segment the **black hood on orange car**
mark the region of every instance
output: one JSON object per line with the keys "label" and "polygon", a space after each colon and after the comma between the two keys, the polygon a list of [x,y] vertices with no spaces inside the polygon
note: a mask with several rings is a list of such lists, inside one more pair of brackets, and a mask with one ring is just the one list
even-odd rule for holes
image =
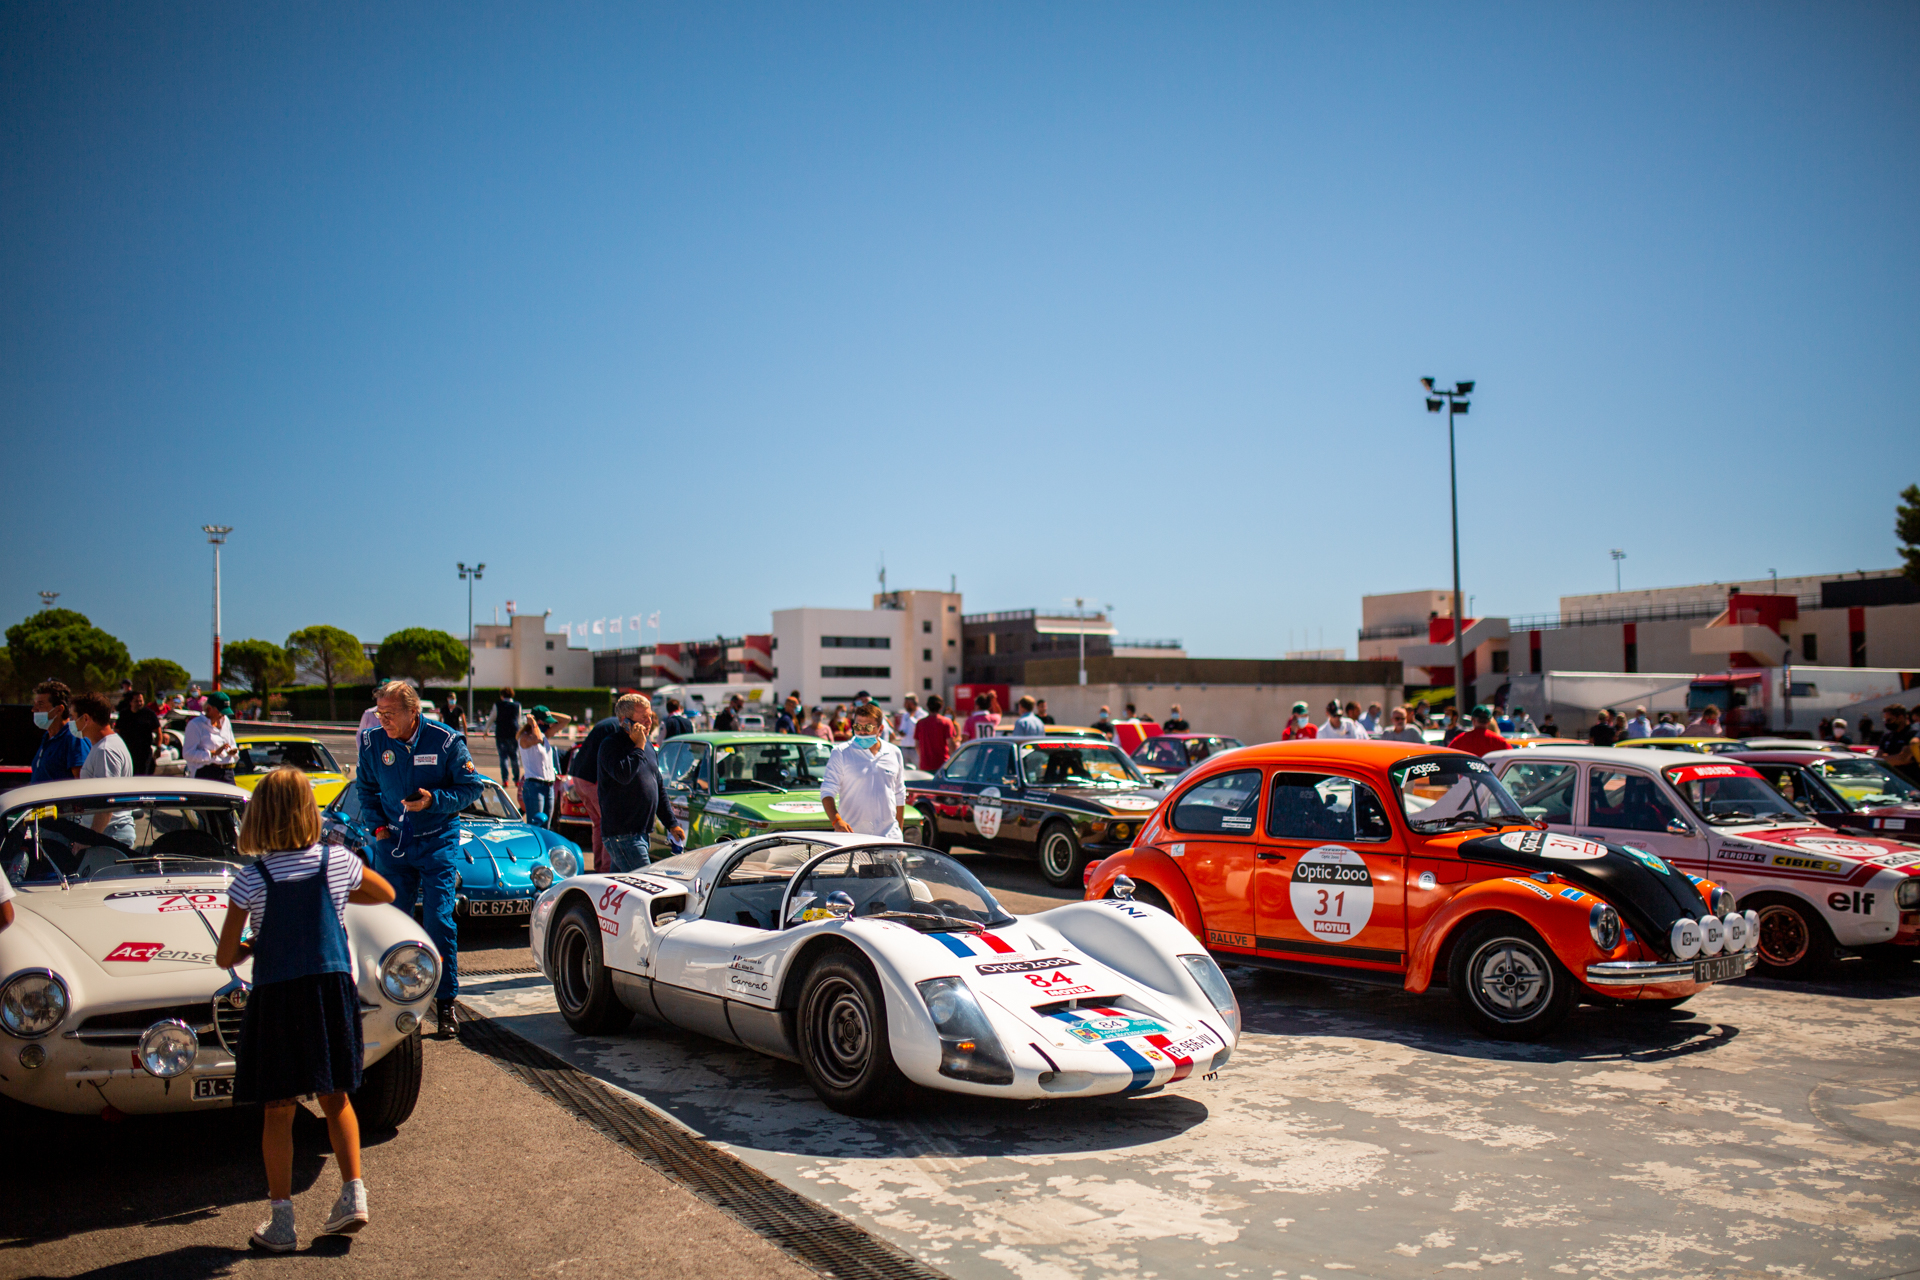
{"label": "black hood on orange car", "polygon": [[1536,830],[1528,830],[1474,838],[1461,843],[1458,852],[1463,859],[1513,867],[1526,873],[1549,872],[1597,895],[1615,907],[1640,940],[1663,956],[1671,959],[1671,929],[1681,918],[1698,919],[1706,909],[1698,889],[1689,877],[1651,853],[1623,846]]}

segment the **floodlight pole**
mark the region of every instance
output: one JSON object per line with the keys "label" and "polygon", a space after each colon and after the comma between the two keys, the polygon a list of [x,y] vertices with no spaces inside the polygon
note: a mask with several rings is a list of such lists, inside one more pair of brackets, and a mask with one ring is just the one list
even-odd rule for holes
{"label": "floodlight pole", "polygon": [[212,673],[212,688],[216,691],[221,690],[222,662],[222,616],[220,550],[233,527],[209,524],[202,527],[214,549]]}
{"label": "floodlight pole", "polygon": [[474,722],[474,671],[476,663],[474,645],[474,625],[473,620],[474,582],[480,579],[485,566],[483,562],[470,567],[459,561],[458,568],[460,578],[467,583],[469,589],[468,618],[469,666],[467,685],[467,720],[470,729]]}
{"label": "floodlight pole", "polygon": [[1622,549],[1612,549],[1609,553],[1616,566],[1616,595],[1621,591],[1621,564],[1627,553]]}
{"label": "floodlight pole", "polygon": [[1457,477],[1454,417],[1470,409],[1469,396],[1476,385],[1472,380],[1457,382],[1453,391],[1436,390],[1434,378],[1421,379],[1427,393],[1426,406],[1429,412],[1438,413],[1446,405],[1449,439],[1449,462],[1453,581],[1452,604],[1452,639],[1454,678],[1454,707],[1463,717],[1472,704],[1464,677],[1463,636],[1465,625],[1461,584],[1458,525]]}

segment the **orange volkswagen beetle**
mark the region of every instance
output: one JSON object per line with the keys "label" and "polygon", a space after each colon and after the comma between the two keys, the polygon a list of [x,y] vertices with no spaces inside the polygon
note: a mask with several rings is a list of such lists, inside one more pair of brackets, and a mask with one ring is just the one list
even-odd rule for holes
{"label": "orange volkswagen beetle", "polygon": [[1552,834],[1528,818],[1484,762],[1465,752],[1401,743],[1307,740],[1239,749],[1208,758],[1179,781],[1130,847],[1088,868],[1086,897],[1126,896],[1174,914],[1221,961],[1388,983],[1416,993],[1444,981],[1473,1025],[1497,1039],[1529,1040],[1544,1034],[1566,1017],[1577,1000],[1678,1005],[1711,983],[1744,976],[1753,964],[1757,920],[1736,910],[1730,893],[1634,846]]}

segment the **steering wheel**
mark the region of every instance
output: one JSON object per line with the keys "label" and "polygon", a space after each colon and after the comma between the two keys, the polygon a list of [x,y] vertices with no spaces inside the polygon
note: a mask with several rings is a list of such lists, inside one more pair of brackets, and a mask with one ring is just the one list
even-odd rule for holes
{"label": "steering wheel", "polygon": [[926,905],[940,914],[962,920],[974,921],[977,915],[973,910],[964,906],[949,898],[936,898]]}

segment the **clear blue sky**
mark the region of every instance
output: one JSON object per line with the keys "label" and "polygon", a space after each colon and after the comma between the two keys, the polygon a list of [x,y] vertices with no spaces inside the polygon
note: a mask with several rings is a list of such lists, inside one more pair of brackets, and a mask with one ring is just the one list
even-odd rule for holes
{"label": "clear blue sky", "polygon": [[1635,586],[1892,565],[1895,493],[1919,478],[1920,10],[1911,5],[711,6],[8,5],[0,15],[0,414],[17,510],[0,561],[0,622],[24,617],[45,587],[131,644],[205,672],[210,566],[199,524],[227,522],[226,635],[275,639],[319,621],[375,638],[404,625],[465,626],[457,559],[487,561],[479,613],[507,598],[572,619],[661,610],[667,638],[764,630],[777,607],[864,605],[883,551],[893,586],[962,586],[971,610],[1048,606],[1076,592],[1113,605],[1123,635],[1180,637],[1203,656],[1352,642],[1362,593],[1445,585],[1448,571],[1445,424],[1422,411],[1419,374],[1481,383],[1462,441],[1465,581],[1481,612],[1529,613],[1612,583],[1611,546]]}

